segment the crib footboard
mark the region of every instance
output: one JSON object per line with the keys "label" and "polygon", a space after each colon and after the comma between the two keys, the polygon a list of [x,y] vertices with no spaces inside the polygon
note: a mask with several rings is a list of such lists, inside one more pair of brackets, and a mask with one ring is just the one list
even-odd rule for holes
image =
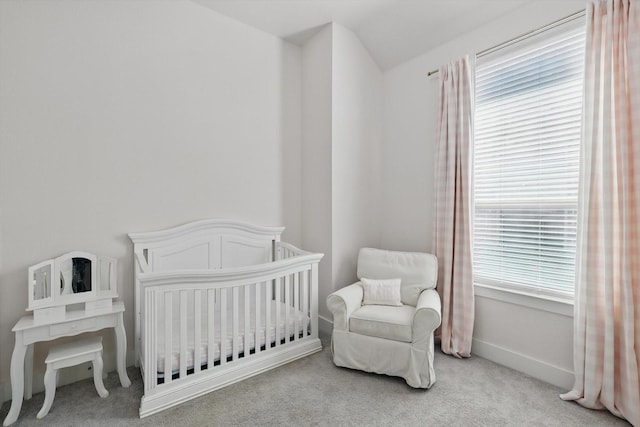
{"label": "crib footboard", "polygon": [[217,270],[193,270],[138,274],[140,318],[140,364],[144,382],[144,393],[139,416],[143,417],[318,351],[322,349],[318,335],[317,295],[318,285],[318,264],[323,255],[304,252],[290,245],[283,244],[279,259],[269,263],[246,267]]}

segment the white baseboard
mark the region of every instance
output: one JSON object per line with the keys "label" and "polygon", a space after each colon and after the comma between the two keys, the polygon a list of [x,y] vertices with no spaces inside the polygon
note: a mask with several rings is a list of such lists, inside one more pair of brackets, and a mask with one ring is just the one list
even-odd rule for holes
{"label": "white baseboard", "polygon": [[[91,366],[91,362],[87,362],[79,365],[60,370],[58,386],[70,384],[88,378],[92,378],[93,372],[89,369]],[[33,384],[32,393],[36,394],[44,391],[44,371],[34,371],[33,376]],[[108,373],[116,370],[116,358],[115,354],[103,354],[104,372]],[[12,394],[10,381],[0,385],[0,404],[11,399]],[[134,365],[135,354],[134,350],[127,351],[126,362],[127,367]]]}
{"label": "white baseboard", "polygon": [[475,339],[473,339],[472,346],[472,354],[479,356],[499,364],[521,372],[566,390],[570,390],[574,382],[574,374],[570,371],[520,353],[515,352],[490,343]]}
{"label": "white baseboard", "polygon": [[319,332],[325,335],[331,335],[333,328],[333,322],[324,317],[319,315],[318,318],[318,326]]}

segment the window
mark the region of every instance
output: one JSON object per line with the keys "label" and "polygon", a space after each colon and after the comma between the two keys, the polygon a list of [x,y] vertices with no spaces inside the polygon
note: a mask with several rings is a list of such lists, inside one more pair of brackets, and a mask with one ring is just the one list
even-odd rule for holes
{"label": "window", "polygon": [[573,298],[575,266],[577,209],[584,61],[585,28],[573,22],[529,39],[526,45],[520,43],[478,59],[476,75],[476,98],[474,168],[474,275],[476,284],[505,288],[542,296]]}

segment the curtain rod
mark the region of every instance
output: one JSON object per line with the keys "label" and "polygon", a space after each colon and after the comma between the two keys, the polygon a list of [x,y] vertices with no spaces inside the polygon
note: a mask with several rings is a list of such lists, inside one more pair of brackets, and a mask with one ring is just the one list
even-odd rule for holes
{"label": "curtain rod", "polygon": [[[528,32],[504,42],[476,53],[476,58],[478,58],[494,52],[531,37],[566,23],[585,16],[586,12],[585,10],[581,10],[551,23]],[[438,69],[427,72],[427,77],[440,73]]]}

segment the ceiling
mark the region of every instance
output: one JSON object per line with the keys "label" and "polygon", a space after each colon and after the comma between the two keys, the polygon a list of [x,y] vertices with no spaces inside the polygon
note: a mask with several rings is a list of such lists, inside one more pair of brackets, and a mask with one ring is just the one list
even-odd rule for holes
{"label": "ceiling", "polygon": [[529,0],[193,0],[194,2],[237,20],[302,46],[325,23],[335,22],[353,31],[363,43],[382,70],[387,70],[449,40],[474,29],[531,1]]}

